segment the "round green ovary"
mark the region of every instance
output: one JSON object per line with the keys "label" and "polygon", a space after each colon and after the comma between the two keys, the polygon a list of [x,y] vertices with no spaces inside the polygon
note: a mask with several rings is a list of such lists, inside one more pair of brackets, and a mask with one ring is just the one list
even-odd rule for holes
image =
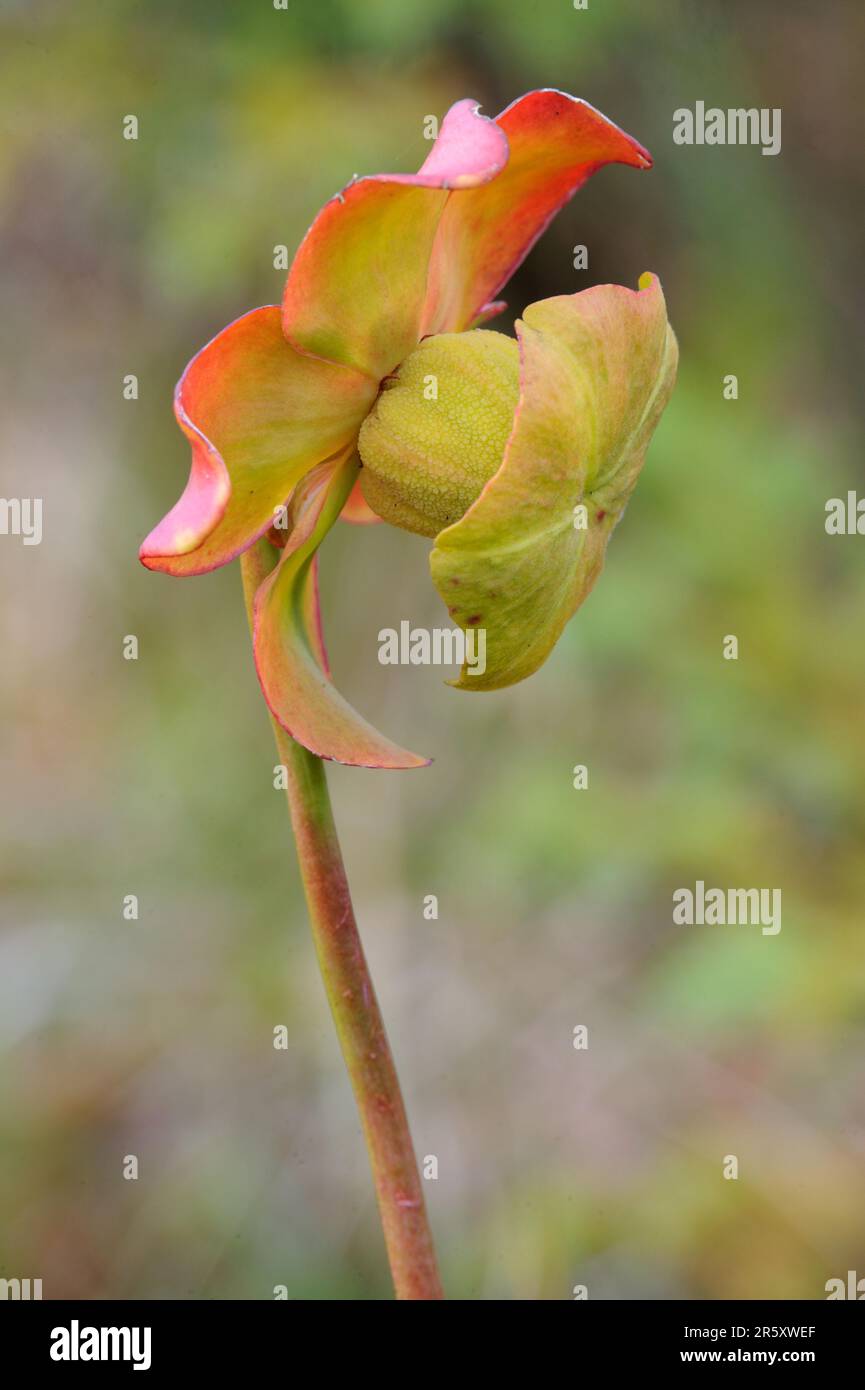
{"label": "round green ovary", "polygon": [[519,395],[519,352],[516,341],[496,332],[477,330],[455,334],[444,334],[424,340],[385,383],[359,434],[359,449],[362,461],[361,487],[369,506],[384,520],[404,529],[432,537],[461,518],[501,465]]}

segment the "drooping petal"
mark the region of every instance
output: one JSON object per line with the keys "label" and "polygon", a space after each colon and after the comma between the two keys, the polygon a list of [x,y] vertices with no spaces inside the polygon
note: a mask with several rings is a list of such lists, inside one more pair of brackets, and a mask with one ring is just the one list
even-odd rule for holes
{"label": "drooping petal", "polygon": [[432,577],[454,620],[461,628],[486,630],[486,671],[475,676],[466,664],[456,685],[464,689],[495,689],[525,678],[543,663],[571,615],[586,597],[601,570],[607,541],[635,485],[650,439],[674,385],[678,354],[658,279],[644,274],[638,292],[610,284],[532,304],[516,327],[521,349],[520,401],[501,467],[460,521],[440,533],[431,555]]}
{"label": "drooping petal", "polygon": [[649,152],[589,104],[559,91],[538,89],[517,100],[495,119],[507,138],[510,154],[506,168],[489,183],[464,193],[452,193],[440,220],[431,259],[428,297],[421,330],[424,335],[469,328],[512,275],[557,212],[595,171],[609,163],[621,163],[642,169],[652,166]]}
{"label": "drooping petal", "polygon": [[190,361],[175,390],[175,415],[192,445],[192,468],[183,497],[142,543],[139,557],[148,568],[179,576],[204,573],[233,559],[272,523],[274,510],[286,503],[299,478],[317,463],[343,449],[353,439],[374,398],[376,386],[360,372],[298,353],[283,339],[279,306],[269,306],[251,311],[227,327]]}
{"label": "drooping petal", "polygon": [[352,449],[341,457],[318,466],[300,483],[291,503],[292,528],[278,565],[257,590],[254,606],[254,658],[263,693],[273,715],[292,737],[319,757],[355,766],[401,769],[423,766],[430,761],[403,749],[378,732],[341,697],[329,678],[321,633],[314,562],[318,546],[339,515],[357,477],[358,458]]}
{"label": "drooping petal", "polygon": [[466,189],[490,180],[504,167],[508,156],[507,137],[497,124],[480,114],[476,103],[466,98],[451,108],[443,120],[438,139],[417,175],[380,175],[356,179],[322,209],[302,242],[288,275],[283,300],[283,328],[288,341],[302,351],[359,369],[378,381],[395,368],[419,338],[433,238],[451,189]]}

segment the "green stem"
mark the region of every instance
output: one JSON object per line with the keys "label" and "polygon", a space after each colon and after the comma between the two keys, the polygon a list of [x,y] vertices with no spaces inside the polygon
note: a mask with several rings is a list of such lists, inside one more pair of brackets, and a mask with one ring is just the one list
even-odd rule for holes
{"label": "green stem", "polygon": [[[318,961],[364,1131],[396,1295],[401,1300],[435,1300],[443,1297],[420,1179],[398,1078],[356,923],[330,802],[323,761],[293,740],[272,717],[279,758],[287,770],[287,797]],[[249,625],[255,592],[277,556],[268,542],[260,542],[240,558]]]}

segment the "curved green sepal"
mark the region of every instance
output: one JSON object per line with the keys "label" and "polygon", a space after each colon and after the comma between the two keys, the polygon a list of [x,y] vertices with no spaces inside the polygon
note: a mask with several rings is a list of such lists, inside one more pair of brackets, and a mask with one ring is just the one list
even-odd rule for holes
{"label": "curved green sepal", "polygon": [[317,549],[342,510],[358,474],[359,460],[353,448],[313,469],[298,486],[290,504],[291,529],[279,563],[256,592],[253,614],[253,644],[256,669],[267,704],[277,721],[294,739],[319,757],[355,766],[396,769],[424,766],[430,761],[395,745],[359,715],[336,689],[330,679],[320,625],[315,561]]}

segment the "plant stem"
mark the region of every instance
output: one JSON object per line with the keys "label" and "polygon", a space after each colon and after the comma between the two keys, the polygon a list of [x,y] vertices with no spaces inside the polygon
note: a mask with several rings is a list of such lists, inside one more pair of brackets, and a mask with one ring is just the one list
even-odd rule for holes
{"label": "plant stem", "polygon": [[[279,757],[287,772],[287,796],[315,947],[324,984],[364,1131],[396,1296],[402,1300],[438,1300],[443,1296],[422,1188],[399,1082],[358,931],[333,816],[322,760],[295,742],[271,716]],[[252,626],[252,606],[256,590],[273,565],[277,552],[264,540],[240,558],[247,612]]]}

